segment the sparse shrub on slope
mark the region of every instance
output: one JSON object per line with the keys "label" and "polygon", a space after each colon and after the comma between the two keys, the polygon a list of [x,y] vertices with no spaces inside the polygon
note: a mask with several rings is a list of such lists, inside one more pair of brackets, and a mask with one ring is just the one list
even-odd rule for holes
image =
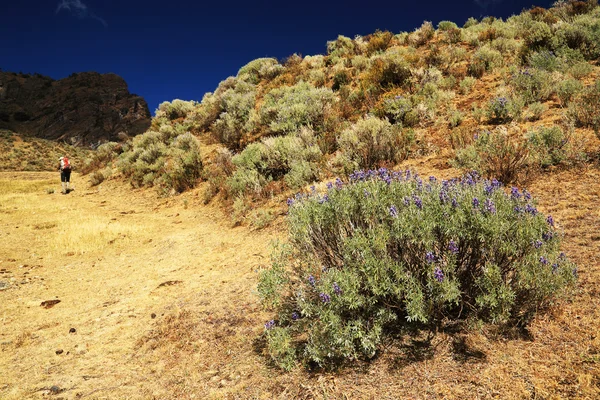
{"label": "sparse shrub on slope", "polygon": [[471,174],[461,179],[441,182],[432,177],[425,182],[409,173],[382,170],[352,173],[349,182],[336,181],[325,194],[313,194],[288,200],[289,245],[276,254],[271,268],[261,272],[258,289],[265,305],[273,307],[277,315],[265,325],[268,353],[276,364],[285,369],[292,369],[298,361],[327,367],[340,362],[373,358],[387,335],[394,335],[410,325],[433,328],[442,322],[473,318],[494,323],[526,323],[537,310],[549,304],[555,296],[564,293],[576,280],[575,266],[559,251],[560,237],[552,217],[539,213],[528,193],[513,187],[509,195],[498,181],[481,180]]}
{"label": "sparse shrub on slope", "polygon": [[546,101],[555,91],[555,84],[550,73],[546,71],[530,68],[526,68],[518,71],[514,71],[509,79],[509,83],[515,94],[522,98],[525,102],[525,104],[528,104],[539,101]]}
{"label": "sparse shrub on slope", "polygon": [[155,114],[156,118],[165,117],[171,121],[180,118],[184,118],[193,111],[197,104],[196,102],[192,101],[187,101],[176,99],[171,102],[166,101],[160,104]]}
{"label": "sparse shrub on slope", "polygon": [[226,90],[219,96],[221,112],[218,119],[213,123],[213,129],[218,141],[233,149],[239,148],[241,140],[245,134],[253,129],[253,124],[251,120],[251,114],[254,109],[256,98],[256,85],[243,81],[237,81],[233,87]]}
{"label": "sparse shrub on slope", "polygon": [[297,189],[317,179],[319,174],[318,167],[322,154],[318,146],[313,132],[308,128],[304,128],[297,133],[281,137],[273,137],[265,138],[260,142],[250,144],[240,153],[232,158],[232,162],[236,167],[235,172],[226,180],[230,193],[234,196],[247,194],[254,195],[261,195],[266,184],[274,180],[283,179],[290,188]]}
{"label": "sparse shrub on slope", "polygon": [[593,129],[597,136],[600,138],[600,79],[595,84],[586,88],[570,103],[568,113],[579,126],[589,127]]}
{"label": "sparse shrub on slope", "polygon": [[507,183],[514,182],[524,171],[530,164],[530,154],[528,144],[510,137],[505,130],[499,128],[492,132],[488,131],[474,135],[474,142],[465,148],[457,150],[455,158],[449,162],[454,166],[462,169],[466,171],[472,170],[476,170],[490,178],[495,178]]}
{"label": "sparse shrub on slope", "polygon": [[239,70],[237,76],[238,79],[252,84],[258,84],[262,78],[270,80],[274,78],[284,70],[284,67],[274,58],[259,58],[248,63]]}
{"label": "sparse shrub on slope", "polygon": [[478,49],[473,55],[467,69],[467,73],[472,76],[477,78],[482,77],[484,73],[502,65],[503,61],[502,55],[496,50],[486,45]]}
{"label": "sparse shrub on slope", "polygon": [[181,192],[194,186],[202,171],[202,164],[200,156],[200,147],[196,138],[188,132],[173,137],[171,130],[166,129],[161,132],[149,131],[134,138],[130,149],[119,156],[117,164],[120,171],[128,178],[134,187],[153,186],[158,188],[164,194],[168,194],[171,190]]}
{"label": "sparse shrub on slope", "polygon": [[571,163],[583,160],[585,155],[575,150],[571,134],[566,134],[560,126],[553,126],[551,127],[541,127],[527,134],[527,139],[531,147],[531,158],[539,167],[544,168],[565,163]]}
{"label": "sparse shrub on slope", "polygon": [[411,131],[404,130],[398,125],[392,125],[389,121],[375,117],[362,118],[355,124],[343,131],[338,139],[338,144],[341,154],[341,162],[346,172],[361,168],[374,168],[386,163],[396,163],[406,158],[409,154],[414,141],[414,136]]}
{"label": "sparse shrub on slope", "polygon": [[323,131],[325,117],[331,108],[332,104],[336,101],[336,97],[330,89],[324,88],[316,88],[308,83],[304,82],[300,82],[292,87],[281,87],[272,90],[265,95],[263,104],[260,110],[260,120],[263,125],[268,127],[270,132],[277,134],[284,134],[298,131],[302,127],[310,127],[317,132]]}

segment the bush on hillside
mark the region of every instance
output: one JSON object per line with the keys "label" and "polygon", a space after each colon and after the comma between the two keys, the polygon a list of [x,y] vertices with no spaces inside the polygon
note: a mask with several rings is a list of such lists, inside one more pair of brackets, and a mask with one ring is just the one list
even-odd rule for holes
{"label": "bush on hillside", "polygon": [[253,84],[258,84],[261,79],[268,79],[270,80],[276,77],[284,69],[275,58],[260,58],[252,61],[247,64],[240,69],[237,74],[237,79]]}
{"label": "bush on hillside", "polygon": [[541,168],[568,163],[573,163],[584,159],[584,155],[575,149],[571,135],[565,133],[561,127],[556,126],[550,127],[542,127],[527,133],[527,139],[531,148],[531,159]]}
{"label": "bush on hillside", "polygon": [[546,71],[531,68],[526,68],[518,71],[514,71],[509,79],[509,83],[515,94],[516,94],[523,99],[526,105],[538,101],[546,101],[555,91],[555,84],[550,73]]}
{"label": "bush on hillside", "polygon": [[263,104],[259,112],[260,116],[260,120],[263,125],[269,127],[269,131],[275,134],[284,134],[296,132],[303,127],[310,127],[320,133],[323,129],[326,115],[329,111],[336,100],[336,96],[331,89],[323,88],[316,88],[306,82],[300,82],[293,86],[287,86],[274,89],[270,91],[265,95]]}
{"label": "bush on hillside", "polygon": [[338,180],[323,194],[314,193],[288,200],[289,244],[278,248],[271,268],[261,271],[258,288],[264,304],[275,309],[276,316],[265,324],[267,352],[277,365],[289,371],[299,362],[327,367],[343,362],[374,357],[386,338],[413,327],[434,329],[445,321],[455,321],[470,318],[498,324],[526,323],[534,314],[572,286],[576,278],[576,267],[563,253],[559,253],[560,237],[552,217],[539,213],[528,192],[512,188],[509,195],[498,181],[481,180],[475,175],[467,175],[460,180],[440,181],[432,177],[426,182],[408,172],[359,171],[351,175],[349,183]]}
{"label": "bush on hillside", "polygon": [[381,118],[386,118],[393,124],[401,124],[402,126],[411,127],[419,123],[419,116],[411,98],[399,95],[392,98],[387,98],[382,101],[375,110],[376,115]]}
{"label": "bush on hillside", "polygon": [[506,131],[499,128],[492,132],[486,131],[474,135],[474,139],[473,143],[462,149],[457,150],[454,159],[450,161],[450,164],[465,171],[476,170],[490,178],[495,178],[503,181],[509,183],[516,181],[521,173],[529,166],[530,162],[529,146],[526,142],[522,142],[510,137]]}
{"label": "bush on hillside", "polygon": [[467,68],[467,73],[476,78],[480,78],[484,73],[502,65],[503,59],[501,53],[486,45],[478,49],[471,58],[470,64]]}
{"label": "bush on hillside", "polygon": [[173,120],[181,118],[186,118],[187,115],[192,112],[197,105],[196,101],[187,101],[176,99],[171,102],[166,101],[160,104],[157,109],[155,113],[155,118],[165,117],[169,120]]}
{"label": "bush on hillside", "polygon": [[253,84],[242,81],[237,81],[235,86],[224,91],[220,96],[220,106],[221,112],[218,119],[213,123],[213,130],[218,141],[229,147],[234,149],[239,148],[241,139],[245,133],[250,132],[253,128],[253,124],[251,120],[251,113],[254,109],[256,98],[256,88]]}
{"label": "bush on hillside", "polygon": [[196,138],[189,133],[185,133],[173,136],[171,131],[167,130],[162,132],[149,131],[134,138],[130,149],[119,156],[117,164],[118,168],[130,181],[133,187],[157,187],[164,195],[172,191],[179,192],[194,187],[202,172],[202,163],[200,155],[200,146]]}
{"label": "bush on hillside", "polygon": [[261,195],[266,184],[274,180],[283,179],[289,188],[297,189],[317,179],[319,173],[318,164],[321,160],[322,154],[316,142],[314,132],[308,128],[303,128],[297,133],[279,137],[273,137],[265,138],[260,142],[250,144],[240,153],[234,156],[231,161],[236,167],[235,171],[227,181],[228,190],[234,197],[245,194],[256,195]]}
{"label": "bush on hillside", "polygon": [[600,80],[597,80],[595,84],[584,89],[576,98],[576,100],[570,103],[568,113],[571,118],[580,126],[592,128],[598,137],[600,138]]}
{"label": "bush on hillside", "polygon": [[361,168],[375,168],[386,163],[396,163],[407,158],[414,143],[414,134],[408,130],[403,130],[399,125],[392,125],[389,121],[375,117],[362,118],[349,128],[343,131],[338,139],[338,147],[340,151],[342,164],[346,172]]}

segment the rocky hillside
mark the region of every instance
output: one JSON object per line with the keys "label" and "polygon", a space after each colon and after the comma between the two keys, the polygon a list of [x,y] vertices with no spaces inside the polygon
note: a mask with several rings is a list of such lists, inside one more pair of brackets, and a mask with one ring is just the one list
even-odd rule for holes
{"label": "rocky hillside", "polygon": [[46,139],[57,140],[78,145],[90,145],[109,140],[116,140],[120,131],[132,136],[143,132],[149,127],[151,116],[146,102],[142,97],[129,93],[126,82],[119,76],[112,74],[102,74],[91,72],[73,74],[67,78],[57,80],[37,74],[33,75],[7,72],[0,72],[0,128],[8,129],[23,135]]}

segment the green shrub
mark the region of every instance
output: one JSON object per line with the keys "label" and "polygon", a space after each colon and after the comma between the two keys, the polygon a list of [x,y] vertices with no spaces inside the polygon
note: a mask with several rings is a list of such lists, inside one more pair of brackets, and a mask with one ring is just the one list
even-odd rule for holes
{"label": "green shrub", "polygon": [[166,101],[160,104],[158,108],[155,113],[156,118],[165,117],[170,120],[174,120],[180,118],[185,118],[188,114],[192,112],[197,105],[196,101],[187,101],[176,99],[171,102]]}
{"label": "green shrub", "polygon": [[221,112],[218,119],[213,123],[213,130],[216,135],[218,141],[231,148],[235,149],[239,147],[244,134],[251,131],[253,127],[251,118],[251,114],[254,109],[256,98],[256,88],[253,84],[242,81],[236,81],[234,86],[226,90],[219,96]]}
{"label": "green shrub", "polygon": [[253,84],[259,83],[261,79],[272,79],[282,72],[284,68],[278,62],[275,58],[259,58],[250,62],[238,70],[237,79]]}
{"label": "green shrub", "polygon": [[390,89],[396,87],[407,87],[410,83],[410,79],[412,75],[409,65],[400,57],[385,56],[387,57],[378,57],[371,61],[371,65],[367,73],[368,78],[371,83],[383,89]]}
{"label": "green shrub", "polygon": [[560,59],[552,51],[544,50],[532,53],[528,57],[528,65],[539,70],[542,70],[550,72],[556,71],[562,69],[562,64]]}
{"label": "green shrub", "polygon": [[458,27],[455,22],[449,21],[440,21],[438,24],[438,30],[443,31],[448,31],[452,29],[458,28]]}
{"label": "green shrub", "polygon": [[586,62],[577,62],[570,66],[566,71],[567,72],[571,74],[575,79],[580,79],[584,78],[590,74],[594,69],[594,68],[590,63]]}
{"label": "green shrub", "polygon": [[84,174],[101,169],[105,167],[110,166],[124,150],[124,146],[122,144],[115,142],[108,142],[99,146],[84,162],[81,172]]}
{"label": "green shrub", "polygon": [[468,94],[471,90],[477,79],[472,77],[464,77],[459,84],[461,94]]}
{"label": "green shrub", "polygon": [[410,131],[402,131],[401,127],[396,125],[392,125],[389,121],[375,117],[361,118],[356,124],[343,131],[338,139],[338,146],[341,152],[344,162],[344,168],[347,172],[359,168],[368,168],[377,167],[386,162],[398,162],[406,158],[409,154],[414,141],[414,137]]}
{"label": "green shrub", "polygon": [[531,23],[524,33],[525,44],[529,49],[536,50],[549,47],[550,46],[553,35],[552,31],[550,27],[547,23],[539,21],[532,21]]}
{"label": "green shrub", "polygon": [[153,131],[149,131],[134,138],[130,149],[120,155],[117,164],[119,170],[128,178],[134,187],[149,186],[157,187],[165,195],[172,191],[181,192],[189,188],[194,187],[202,171],[202,163],[200,155],[200,146],[198,141],[191,133],[186,133],[173,137]]}
{"label": "green shrub", "polygon": [[600,138],[600,80],[597,80],[595,84],[586,88],[577,96],[575,100],[570,103],[568,113],[571,118],[580,126],[592,128],[598,137]]}
{"label": "green shrub", "polygon": [[521,116],[524,104],[521,98],[510,98],[501,96],[503,97],[494,97],[487,105],[485,112],[487,119],[492,123],[500,124],[501,123],[505,123],[517,119]]}
{"label": "green shrub", "polygon": [[560,24],[555,34],[553,44],[554,48],[559,49],[563,47],[579,50],[586,60],[596,60],[600,58],[600,18],[588,15],[582,15],[574,19],[572,23]]}
{"label": "green shrub", "polygon": [[472,17],[469,17],[465,23],[463,24],[463,28],[466,29],[475,26],[479,24],[479,22],[476,18]]}
{"label": "green shrub", "polygon": [[448,119],[448,123],[449,127],[454,128],[458,126],[463,122],[464,118],[464,114],[458,110],[454,110],[449,114]]}
{"label": "green shrub", "polygon": [[583,86],[578,80],[572,79],[564,79],[559,82],[556,88],[556,92],[562,106],[568,105],[575,96],[583,90]]}
{"label": "green shrub", "polygon": [[468,318],[499,324],[526,323],[539,310],[570,289],[576,280],[576,266],[559,252],[560,234],[554,227],[554,219],[538,212],[528,193],[514,188],[508,195],[498,181],[484,181],[471,174],[457,180],[439,182],[433,176],[425,183],[418,177],[382,169],[378,171],[359,171],[351,175],[349,182],[336,181],[325,194],[316,193],[288,200],[289,245],[274,253],[272,268],[260,271],[258,290],[264,305],[274,307],[276,316],[265,324],[267,352],[277,365],[289,371],[299,362],[327,367],[346,361],[373,358],[386,338],[416,327],[434,330],[445,321],[458,321]]}
{"label": "green shrub", "polygon": [[420,28],[417,29],[408,36],[408,44],[414,47],[419,47],[424,45],[430,41],[434,37],[435,33],[435,29],[430,21],[424,21]]}
{"label": "green shrub", "polygon": [[386,99],[379,105],[375,111],[376,115],[381,118],[386,118],[393,124],[401,124],[410,127],[415,126],[419,121],[419,117],[417,112],[415,109],[411,99],[403,96],[394,96],[396,97]]}
{"label": "green shrub", "polygon": [[501,53],[487,45],[479,48],[473,55],[469,65],[467,68],[467,73],[472,76],[478,78],[482,76],[485,72],[502,65],[503,59]]}
{"label": "green shrub", "polygon": [[327,53],[329,57],[351,57],[357,54],[357,46],[353,40],[349,38],[342,35],[339,35],[335,41],[327,41]]}
{"label": "green shrub", "polygon": [[531,121],[536,121],[540,119],[544,112],[546,112],[548,108],[545,104],[538,102],[534,102],[536,103],[532,103],[528,106],[527,113],[527,119]]}
{"label": "green shrub", "polygon": [[264,98],[264,102],[259,112],[260,118],[262,124],[268,126],[271,132],[277,134],[284,134],[298,131],[302,127],[313,127],[311,128],[320,133],[323,129],[326,115],[336,100],[336,96],[330,89],[324,88],[316,88],[308,83],[304,82],[300,82],[292,87],[282,87],[274,89],[267,93]]}
{"label": "green shrub", "polygon": [[236,170],[227,181],[230,193],[236,196],[247,194],[261,195],[266,184],[271,181],[283,179],[290,188],[297,189],[317,179],[319,171],[318,164],[321,160],[322,154],[318,146],[313,131],[305,127],[298,133],[280,137],[274,137],[264,138],[261,142],[249,144],[243,151],[232,158],[232,163],[236,166]]}
{"label": "green shrub", "polygon": [[457,150],[455,158],[449,162],[453,166],[467,171],[471,170],[475,170],[479,171],[489,178],[493,177],[508,183],[516,181],[519,176],[530,165],[530,159],[529,148],[527,143],[520,142],[512,138],[504,130],[498,129],[493,132],[487,131],[474,135],[474,142],[470,145],[462,149]]}
{"label": "green shrub", "polygon": [[520,96],[524,101],[526,105],[535,102],[548,100],[554,91],[554,83],[551,74],[545,71],[527,68],[514,72],[509,79],[509,83],[514,92]]}
{"label": "green shrub", "polygon": [[580,156],[573,148],[569,136],[566,135],[561,128],[557,126],[551,127],[542,127],[527,134],[527,139],[530,144],[532,150],[531,154],[540,167],[545,168],[550,166],[572,161],[576,161]]}

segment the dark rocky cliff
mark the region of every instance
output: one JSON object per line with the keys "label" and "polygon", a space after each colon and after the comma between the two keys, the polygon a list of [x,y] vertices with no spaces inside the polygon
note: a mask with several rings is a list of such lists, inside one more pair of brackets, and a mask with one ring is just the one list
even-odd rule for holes
{"label": "dark rocky cliff", "polygon": [[67,78],[57,80],[37,74],[33,75],[0,72],[0,128],[9,129],[22,135],[61,141],[78,145],[92,145],[109,140],[116,140],[120,132],[133,136],[143,132],[150,126],[151,116],[146,102],[142,97],[129,93],[126,82],[120,77],[114,74],[102,74],[91,72],[73,74]]}

